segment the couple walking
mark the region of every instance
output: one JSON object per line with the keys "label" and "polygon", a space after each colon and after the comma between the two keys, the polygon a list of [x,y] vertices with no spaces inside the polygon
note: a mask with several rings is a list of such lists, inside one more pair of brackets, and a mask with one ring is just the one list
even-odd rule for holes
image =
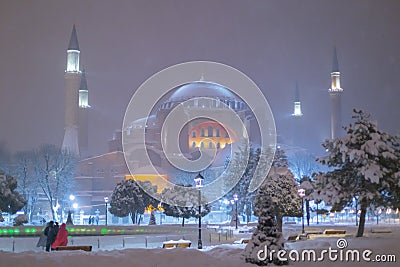
{"label": "couple walking", "polygon": [[57,246],[66,246],[68,243],[68,232],[66,229],[66,225],[67,224],[63,223],[59,227],[57,222],[50,221],[47,225],[41,236],[37,245],[37,247],[44,246],[46,247],[46,251],[55,250]]}

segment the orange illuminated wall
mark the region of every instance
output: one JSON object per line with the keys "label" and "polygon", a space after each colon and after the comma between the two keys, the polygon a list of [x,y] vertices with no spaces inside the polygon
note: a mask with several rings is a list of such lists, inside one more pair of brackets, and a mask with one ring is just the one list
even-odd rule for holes
{"label": "orange illuminated wall", "polygon": [[229,129],[225,129],[220,123],[213,121],[207,121],[198,124],[189,130],[189,148],[193,149],[202,147],[202,145],[205,149],[212,148],[223,149],[227,145],[237,141],[237,138],[235,133]]}
{"label": "orange illuminated wall", "polygon": [[136,181],[143,181],[141,182],[149,181],[153,186],[157,186],[157,193],[161,193],[167,186],[168,182],[168,177],[167,175],[147,174],[135,174],[133,175],[126,175],[126,180],[132,179]]}

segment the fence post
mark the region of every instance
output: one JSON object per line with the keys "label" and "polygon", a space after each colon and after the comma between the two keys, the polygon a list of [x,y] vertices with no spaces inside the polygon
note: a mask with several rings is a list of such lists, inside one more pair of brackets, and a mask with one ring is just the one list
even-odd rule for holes
{"label": "fence post", "polygon": [[218,236],[218,241],[221,242],[221,233],[219,231]]}
{"label": "fence post", "polygon": [[100,247],[100,241],[98,236],[97,243],[99,249]]}
{"label": "fence post", "polygon": [[125,238],[123,238],[123,248],[125,248]]}
{"label": "fence post", "polygon": [[15,252],[15,240],[13,240],[12,251],[13,252]]}
{"label": "fence post", "polygon": [[148,243],[147,236],[145,238],[145,247],[147,248],[148,247]]}

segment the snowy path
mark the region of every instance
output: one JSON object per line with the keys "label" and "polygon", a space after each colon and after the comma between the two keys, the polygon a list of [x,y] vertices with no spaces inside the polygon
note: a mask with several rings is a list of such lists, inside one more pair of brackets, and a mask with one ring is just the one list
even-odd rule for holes
{"label": "snowy path", "polygon": [[[32,250],[19,253],[0,251],[0,266],[33,267],[53,266],[58,267],[85,267],[89,264],[98,267],[181,267],[185,266],[196,267],[204,266],[217,267],[257,266],[244,263],[242,254],[244,245],[220,245],[213,247],[208,247],[201,252],[195,248],[187,249],[154,249],[132,248],[123,249],[122,244],[123,236],[100,237],[100,249],[97,248],[97,237],[79,237],[74,237],[74,244],[81,244],[90,242],[94,244],[94,251],[89,253],[80,251],[44,252],[34,246]],[[356,228],[352,226],[328,226],[326,227],[345,229],[349,234],[344,237],[348,243],[347,249],[371,250],[374,254],[391,254],[396,256],[397,262],[357,262],[333,261],[326,260],[322,262],[291,262],[289,266],[334,266],[338,267],[351,266],[373,267],[378,266],[398,266],[400,259],[400,225],[384,226],[390,229],[391,233],[371,233],[371,228],[377,228],[371,225],[366,228],[365,237],[357,238],[353,236]],[[299,241],[286,244],[288,250],[293,249],[300,251],[306,249],[314,249],[319,252],[330,247],[336,250],[338,237],[325,237],[312,240]],[[37,238],[32,239],[18,239],[28,247],[32,248],[32,244],[36,244]],[[291,232],[299,232],[299,227],[287,227],[285,235]],[[9,238],[4,244],[11,244]],[[0,243],[6,239],[1,238]],[[136,244],[131,240],[131,245]]]}

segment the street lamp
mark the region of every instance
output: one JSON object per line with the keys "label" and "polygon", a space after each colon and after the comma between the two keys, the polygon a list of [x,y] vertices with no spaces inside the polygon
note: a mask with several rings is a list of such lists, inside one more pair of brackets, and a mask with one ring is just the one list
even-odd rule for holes
{"label": "street lamp", "polygon": [[108,216],[107,212],[108,214],[107,210],[109,198],[108,197],[104,197],[105,207],[105,216],[106,214],[105,223],[106,227],[108,224],[108,218],[107,214]]}
{"label": "street lamp", "polygon": [[199,173],[194,179],[195,187],[198,188],[199,196],[199,205],[198,210],[199,216],[198,235],[198,249],[202,249],[201,229],[201,194],[201,190],[200,190],[203,185],[204,177]]}
{"label": "street lamp", "polygon": [[238,229],[238,196],[239,195],[235,194],[233,196],[232,205],[234,202],[235,206],[235,229]]}
{"label": "street lamp", "polygon": [[304,227],[304,203],[305,189],[300,188],[298,191],[298,193],[301,198],[302,203],[301,201],[302,208],[301,213],[302,211],[302,234],[306,233],[305,232]]}

